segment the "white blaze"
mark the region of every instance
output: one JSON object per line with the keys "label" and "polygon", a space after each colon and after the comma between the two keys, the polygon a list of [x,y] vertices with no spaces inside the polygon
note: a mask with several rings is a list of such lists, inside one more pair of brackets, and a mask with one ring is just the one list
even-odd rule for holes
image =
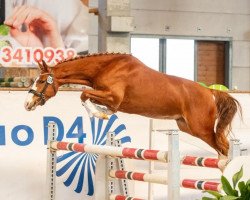
{"label": "white blaze", "polygon": [[[33,101],[34,94],[32,93],[28,93],[28,94],[25,101],[25,107],[28,111],[29,104],[30,105]],[[36,78],[35,82],[33,83],[35,84],[33,84],[31,89],[36,91],[37,89],[36,85],[37,81],[39,78],[40,77]]]}

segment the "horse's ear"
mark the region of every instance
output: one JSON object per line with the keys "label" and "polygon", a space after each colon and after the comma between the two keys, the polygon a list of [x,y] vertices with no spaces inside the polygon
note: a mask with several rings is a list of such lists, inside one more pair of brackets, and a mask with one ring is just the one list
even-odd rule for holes
{"label": "horse's ear", "polygon": [[42,60],[42,63],[38,62],[38,65],[42,72],[44,73],[49,72],[49,68],[47,64],[46,64],[44,60]]}
{"label": "horse's ear", "polygon": [[39,67],[42,72],[43,70],[43,65],[39,62],[37,62],[38,66]]}

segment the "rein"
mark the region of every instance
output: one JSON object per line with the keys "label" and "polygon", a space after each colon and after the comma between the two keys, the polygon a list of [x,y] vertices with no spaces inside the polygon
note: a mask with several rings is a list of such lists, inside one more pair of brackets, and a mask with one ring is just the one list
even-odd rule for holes
{"label": "rein", "polygon": [[41,101],[41,105],[44,105],[46,101],[45,93],[47,88],[48,88],[49,85],[52,85],[55,95],[56,93],[56,89],[54,84],[53,75],[54,74],[48,73],[50,75],[47,78],[46,82],[41,92],[37,92],[36,90],[30,89],[28,93],[31,93],[35,95],[36,96],[40,97]]}

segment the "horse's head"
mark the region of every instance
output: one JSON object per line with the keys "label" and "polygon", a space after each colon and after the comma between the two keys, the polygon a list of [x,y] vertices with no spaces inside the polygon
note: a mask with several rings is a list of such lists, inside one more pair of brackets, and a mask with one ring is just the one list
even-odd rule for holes
{"label": "horse's head", "polygon": [[42,64],[40,63],[38,63],[41,70],[41,74],[39,76],[35,81],[28,93],[27,98],[26,96],[25,106],[26,110],[30,111],[31,110],[35,110],[35,108],[39,105],[44,105],[47,100],[56,95],[59,86],[58,85],[57,81],[54,76],[51,68],[47,66],[47,65],[43,60]]}

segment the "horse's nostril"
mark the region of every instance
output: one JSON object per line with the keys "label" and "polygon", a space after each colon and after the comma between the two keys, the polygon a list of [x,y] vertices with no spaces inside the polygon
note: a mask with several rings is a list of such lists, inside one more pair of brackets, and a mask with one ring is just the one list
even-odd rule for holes
{"label": "horse's nostril", "polygon": [[28,109],[28,104],[29,106],[28,102],[25,102],[24,106],[26,109],[27,111]]}
{"label": "horse's nostril", "polygon": [[30,111],[32,106],[31,107],[30,101],[29,103],[28,101],[24,103],[24,106],[27,111]]}

